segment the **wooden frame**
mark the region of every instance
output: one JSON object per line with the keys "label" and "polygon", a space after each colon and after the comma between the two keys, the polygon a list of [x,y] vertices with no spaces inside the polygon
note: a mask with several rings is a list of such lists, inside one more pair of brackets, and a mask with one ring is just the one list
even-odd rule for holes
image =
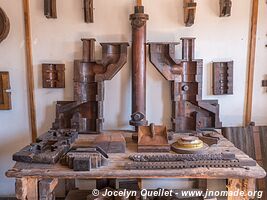
{"label": "wooden frame", "polygon": [[56,0],[44,0],[44,15],[48,18],[55,18],[53,19],[57,18],[57,11],[56,2],[57,4]]}
{"label": "wooden frame", "polygon": [[213,62],[213,94],[216,95],[220,95],[233,94],[233,61],[228,61],[230,62]]}
{"label": "wooden frame", "polygon": [[63,64],[42,64],[42,78],[43,88],[65,88],[65,65]]}
{"label": "wooden frame", "polygon": [[9,91],[10,89],[10,85],[9,72],[0,72],[0,110],[10,110],[12,109],[11,100],[11,92]]}
{"label": "wooden frame", "polygon": [[10,23],[8,18],[6,14],[2,8],[0,6],[0,43],[8,36],[10,29]]}
{"label": "wooden frame", "polygon": [[95,0],[84,0],[84,19],[86,23],[93,23],[94,21],[93,2]]}

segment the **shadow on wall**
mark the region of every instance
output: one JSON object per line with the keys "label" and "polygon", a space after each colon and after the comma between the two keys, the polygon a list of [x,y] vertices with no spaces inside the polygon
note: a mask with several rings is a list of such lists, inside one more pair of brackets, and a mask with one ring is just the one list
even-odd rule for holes
{"label": "shadow on wall", "polygon": [[15,195],[15,179],[13,178],[8,178],[5,176],[5,172],[13,167],[15,163],[12,159],[12,154],[18,151],[26,145],[29,144],[30,138],[30,137],[29,133],[21,133],[21,136],[9,141],[6,143],[2,142],[1,146],[0,147],[0,192],[1,196],[8,197],[16,196]]}

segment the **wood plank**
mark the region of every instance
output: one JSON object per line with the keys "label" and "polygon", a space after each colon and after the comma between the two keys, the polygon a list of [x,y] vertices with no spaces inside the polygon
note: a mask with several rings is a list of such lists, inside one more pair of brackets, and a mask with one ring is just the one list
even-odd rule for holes
{"label": "wood plank", "polygon": [[16,179],[15,186],[16,198],[22,200],[26,200],[27,194],[27,178],[18,178],[20,179]]}
{"label": "wood plank", "polygon": [[27,183],[27,200],[37,200],[38,198],[38,179],[36,178],[28,178]]}
{"label": "wood plank", "polygon": [[228,187],[227,185],[228,190],[228,194],[231,193],[235,194],[237,190],[238,191],[242,191],[244,192],[244,196],[228,196],[228,200],[249,200],[253,197],[248,196],[250,191],[253,192],[255,191],[255,179],[229,179],[228,182]]}
{"label": "wood plank", "polygon": [[[266,143],[267,139],[267,128],[266,126],[264,127],[260,127],[259,131],[260,137],[259,135],[260,139],[260,143],[261,149],[262,161],[263,167],[266,171],[267,169],[267,147]],[[266,191],[267,182],[267,178],[265,176],[265,184],[260,187],[264,187],[265,191]]]}
{"label": "wood plank", "polygon": [[55,199],[55,195],[54,191],[56,187],[58,184],[58,179],[44,179],[46,180],[41,180],[39,183],[39,200],[53,200]]}
{"label": "wood plank", "polygon": [[257,27],[258,19],[258,14],[259,0],[252,0],[252,9],[251,24],[250,37],[249,54],[249,58],[247,84],[246,98],[245,105],[245,120],[244,125],[246,126],[251,122],[252,108],[253,89],[254,75],[255,56],[256,48]]}
{"label": "wood plank", "polygon": [[[252,167],[248,169],[236,168],[207,168],[185,169],[161,170],[125,170],[124,167],[125,163],[130,161],[128,157],[137,152],[137,144],[132,141],[131,136],[131,132],[125,131],[115,131],[114,133],[124,134],[126,141],[126,153],[109,154],[110,159],[109,165],[89,172],[75,172],[67,167],[60,164],[50,165],[22,163],[16,163],[13,169],[10,170],[5,174],[9,177],[25,177],[50,178],[73,179],[77,178],[88,179],[101,179],[106,178],[110,179],[115,178],[122,179],[155,178],[198,178],[209,179],[215,178],[219,179],[236,178],[238,179],[243,178],[261,178],[265,177],[266,173],[260,166]],[[237,158],[248,158],[248,156],[238,149],[230,142],[225,138],[218,134],[221,139],[217,145],[210,147],[207,153],[219,153],[227,150],[236,154]],[[97,135],[80,135],[74,146],[87,146],[93,143],[94,140]],[[177,140],[180,135],[176,134],[170,143]]]}
{"label": "wood plank", "polygon": [[35,105],[34,92],[34,77],[33,70],[32,51],[31,26],[30,15],[30,11],[29,0],[23,0],[24,17],[25,33],[26,62],[26,69],[28,89],[28,95],[29,107],[31,130],[32,138],[32,140],[34,143],[37,137],[36,115]]}

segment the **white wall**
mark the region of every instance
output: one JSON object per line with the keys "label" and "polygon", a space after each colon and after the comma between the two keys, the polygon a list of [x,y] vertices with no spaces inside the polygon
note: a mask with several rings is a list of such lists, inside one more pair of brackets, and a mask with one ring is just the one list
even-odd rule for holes
{"label": "white wall", "polygon": [[[157,41],[179,41],[179,37],[190,36],[196,37],[196,58],[204,59],[203,99],[218,99],[221,107],[221,119],[224,126],[240,126],[243,120],[247,59],[247,53],[251,4],[251,0],[233,0],[232,16],[228,18],[219,18],[219,4],[217,0],[197,0],[198,4],[195,25],[189,29],[183,26],[183,9],[182,0],[144,0],[146,11],[150,16],[148,23],[148,42]],[[133,11],[134,0],[95,0],[95,24],[84,24],[83,19],[82,1],[72,0],[57,0],[58,6],[58,19],[46,19],[43,15],[43,0],[31,0],[31,8],[35,83],[36,87],[35,91],[37,111],[38,133],[42,133],[49,129],[55,117],[55,101],[60,100],[72,100],[72,85],[73,60],[81,58],[82,48],[80,37],[95,37],[97,42],[126,41],[131,42],[131,28],[129,20],[129,16]],[[13,111],[0,111],[0,196],[10,195],[14,194],[14,184],[13,180],[5,178],[4,172],[13,165],[10,155],[30,142],[26,89],[23,22],[22,1],[14,0],[0,0],[0,5],[7,13],[11,22],[11,32],[7,39],[0,44],[0,70],[10,70],[13,106]],[[129,62],[112,81],[106,82],[105,111],[105,129],[121,129],[130,128],[128,122],[131,111],[131,92],[130,55]],[[169,83],[165,80],[161,76],[148,61],[147,78],[147,114],[149,122],[162,123],[170,125],[170,118],[171,108]],[[265,0],[260,0],[261,4],[260,8],[259,41],[257,53],[256,79],[255,83],[253,119],[262,124],[267,123],[265,111],[267,107],[264,105],[266,93],[259,88],[263,75],[267,73],[265,66],[265,39],[266,30],[264,23],[267,14]],[[211,96],[211,61],[234,60],[234,95],[228,96]],[[41,89],[41,66],[42,62],[61,62],[66,64],[66,89]],[[98,45],[97,52],[98,58],[101,52]],[[177,57],[181,54],[179,50]]]}

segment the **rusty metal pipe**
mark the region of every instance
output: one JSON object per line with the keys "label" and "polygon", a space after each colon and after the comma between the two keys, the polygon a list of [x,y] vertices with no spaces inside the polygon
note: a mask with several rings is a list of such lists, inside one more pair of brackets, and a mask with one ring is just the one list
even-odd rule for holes
{"label": "rusty metal pipe", "polygon": [[146,114],[146,22],[150,16],[144,14],[144,6],[135,6],[135,13],[130,16],[131,23],[132,27],[132,114],[130,122],[131,125],[136,127],[141,126],[147,125]]}

